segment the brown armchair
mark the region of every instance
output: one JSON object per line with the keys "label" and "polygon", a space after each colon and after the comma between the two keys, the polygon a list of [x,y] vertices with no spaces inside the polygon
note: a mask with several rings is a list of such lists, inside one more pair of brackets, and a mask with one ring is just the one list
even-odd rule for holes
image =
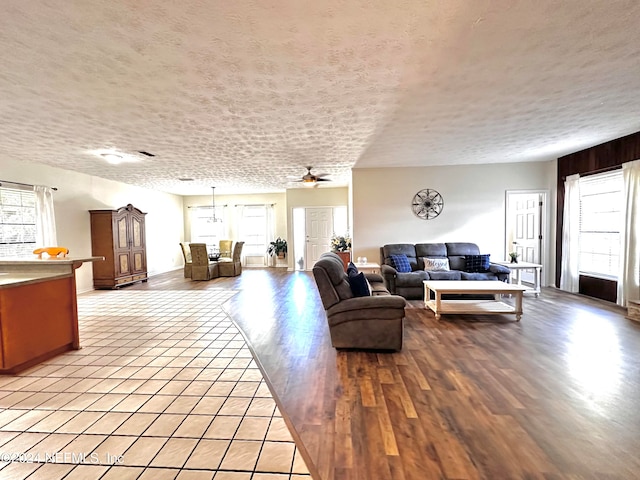
{"label": "brown armchair", "polygon": [[209,259],[206,244],[202,243],[192,243],[189,245],[192,259],[192,280],[209,280],[219,277],[218,262],[211,262]]}
{"label": "brown armchair", "polygon": [[241,256],[242,249],[245,242],[240,241],[235,243],[233,250],[233,254],[231,259],[227,259],[221,258],[219,262],[219,275],[225,277],[239,276],[242,273]]}
{"label": "brown armchair", "polygon": [[348,348],[370,350],[401,350],[403,341],[403,324],[406,302],[403,297],[389,294],[380,275],[376,274],[364,274],[371,287],[371,296],[355,297],[349,284],[348,275],[344,272],[343,263],[338,255],[329,252],[321,255],[312,270],[327,317],[332,345],[335,348]]}
{"label": "brown armchair", "polygon": [[180,242],[180,244],[184,260],[184,278],[191,278],[192,274],[192,261],[191,252],[189,247],[189,243],[185,242]]}

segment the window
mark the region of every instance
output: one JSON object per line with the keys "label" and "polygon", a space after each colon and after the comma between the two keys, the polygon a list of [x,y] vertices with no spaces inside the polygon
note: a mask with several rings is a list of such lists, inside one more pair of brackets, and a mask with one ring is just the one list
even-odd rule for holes
{"label": "window", "polygon": [[623,187],[622,170],[592,175],[580,178],[580,205],[579,272],[583,274],[617,279],[619,272],[620,246],[621,245],[620,232],[623,219],[621,210],[623,205]]}
{"label": "window", "polygon": [[259,256],[264,257],[267,249],[267,207],[262,205],[258,206],[252,206],[246,205],[242,211],[242,217],[240,229],[240,236],[245,242],[242,253],[246,256]]}
{"label": "window", "polygon": [[216,222],[213,221],[213,214],[212,207],[194,207],[191,211],[191,243],[205,243],[209,252],[216,251],[219,247],[219,241],[227,238],[226,231],[227,233],[226,222],[224,216],[224,207],[216,207],[215,216]]}
{"label": "window", "polygon": [[0,187],[0,257],[28,256],[32,254],[36,243],[36,214],[35,195],[34,191]]}

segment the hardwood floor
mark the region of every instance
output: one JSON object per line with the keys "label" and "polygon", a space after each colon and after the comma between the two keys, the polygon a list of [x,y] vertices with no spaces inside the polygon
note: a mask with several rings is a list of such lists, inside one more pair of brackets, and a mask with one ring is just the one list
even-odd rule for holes
{"label": "hardwood floor", "polygon": [[157,276],[133,289],[184,289],[231,288],[239,291],[224,307],[246,336],[289,424],[315,480],[482,479],[639,479],[640,465],[640,325],[624,318],[625,311],[613,305],[545,288],[539,298],[525,297],[523,320],[517,324],[511,316],[444,316],[440,322],[418,302],[411,302],[406,311],[404,348],[399,354],[339,351],[331,348],[326,320],[312,276],[308,273],[289,273],[273,269],[244,269],[242,276],[197,283],[181,278],[182,270]]}

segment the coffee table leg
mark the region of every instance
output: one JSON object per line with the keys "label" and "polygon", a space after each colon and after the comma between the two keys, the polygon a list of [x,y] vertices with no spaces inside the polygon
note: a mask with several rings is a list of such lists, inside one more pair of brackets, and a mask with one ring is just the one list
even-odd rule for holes
{"label": "coffee table leg", "polygon": [[441,292],[437,291],[435,293],[435,318],[436,320],[440,320],[441,316],[439,312],[440,312],[441,306]]}
{"label": "coffee table leg", "polygon": [[523,292],[519,290],[516,294],[516,320],[518,323],[521,319],[523,310],[522,309],[522,302]]}

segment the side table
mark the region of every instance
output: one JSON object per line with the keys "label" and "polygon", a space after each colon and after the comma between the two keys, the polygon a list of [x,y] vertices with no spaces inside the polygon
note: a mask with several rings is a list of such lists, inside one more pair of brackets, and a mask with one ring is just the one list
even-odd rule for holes
{"label": "side table", "polygon": [[512,263],[508,261],[494,261],[494,263],[508,267],[514,273],[515,279],[515,283],[522,286],[521,273],[522,270],[534,269],[534,287],[526,291],[528,292],[534,293],[537,298],[540,294],[541,272],[542,265],[540,264],[525,262]]}
{"label": "side table", "polygon": [[377,263],[369,262],[365,262],[367,263],[355,263],[353,264],[357,267],[358,271],[366,273],[380,273],[380,265]]}

